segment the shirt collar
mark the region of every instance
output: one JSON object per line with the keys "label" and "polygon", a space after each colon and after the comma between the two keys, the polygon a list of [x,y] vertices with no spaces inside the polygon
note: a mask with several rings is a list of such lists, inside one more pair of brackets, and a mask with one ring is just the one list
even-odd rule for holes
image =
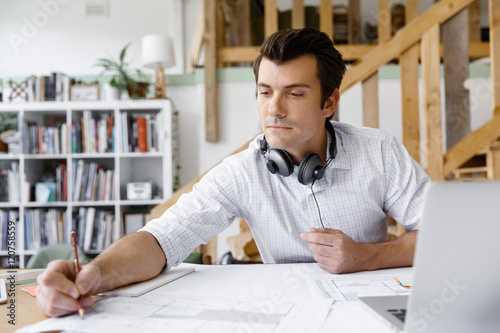
{"label": "shirt collar", "polygon": [[[351,162],[348,157],[345,146],[344,134],[337,130],[335,132],[337,148],[337,153],[334,159],[330,162],[325,171],[329,169],[351,169]],[[330,146],[331,144],[330,133],[327,133],[328,137],[327,154],[327,161],[330,157]]]}

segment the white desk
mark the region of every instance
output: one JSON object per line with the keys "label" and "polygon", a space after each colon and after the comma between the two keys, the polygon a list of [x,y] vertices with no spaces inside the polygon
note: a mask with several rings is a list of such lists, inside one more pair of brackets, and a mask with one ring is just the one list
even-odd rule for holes
{"label": "white desk", "polygon": [[[258,265],[196,265],[196,272],[170,284],[171,290],[189,290],[194,294],[210,296],[228,296],[241,295],[243,290],[257,298],[271,299],[271,295],[278,296],[282,294],[284,298],[289,300],[317,298],[308,282],[315,277],[332,275],[319,268],[317,264],[306,264]],[[359,302],[345,302],[341,304],[334,304],[320,332],[368,332],[372,333],[385,332],[392,332],[392,330],[367,311]],[[353,273],[349,276],[359,276],[388,275],[399,276],[411,274],[412,267]]]}
{"label": "white desk", "polygon": [[[162,297],[192,296],[204,297],[208,300],[215,298],[228,298],[257,299],[261,301],[265,308],[271,310],[280,306],[283,302],[305,300],[317,302],[324,299],[311,282],[316,278],[333,276],[322,270],[315,264],[249,265],[202,265],[182,264],[181,267],[195,267],[196,271],[160,288]],[[357,301],[334,303],[329,310],[324,324],[317,332],[390,332],[389,328],[372,315]],[[363,272],[351,274],[348,276],[372,276],[377,275],[406,276],[411,273],[411,268],[401,268],[371,272]],[[258,326],[246,326],[245,332],[261,332]],[[94,318],[90,315],[83,320],[88,324]]]}

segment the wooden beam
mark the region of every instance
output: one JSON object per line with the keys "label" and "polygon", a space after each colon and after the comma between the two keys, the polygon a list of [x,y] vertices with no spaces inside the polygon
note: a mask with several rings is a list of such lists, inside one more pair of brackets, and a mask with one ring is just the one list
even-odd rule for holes
{"label": "wooden beam", "polygon": [[420,40],[422,34],[435,24],[443,22],[470,4],[474,0],[441,0],[433,5],[432,7],[397,32],[391,39],[384,43],[380,44],[371,52],[363,56],[347,70],[340,88],[341,92],[348,90],[356,83],[362,81],[371,75],[389,61],[397,57],[403,52]]}
{"label": "wooden beam", "polygon": [[473,43],[469,43],[469,57],[472,58],[478,58],[489,57],[490,55],[490,43],[486,42],[471,42]]}
{"label": "wooden beam", "polygon": [[[228,47],[219,49],[217,57],[223,62],[228,62],[232,63],[239,62],[253,62],[258,55],[260,47],[256,46],[251,46],[247,47]],[[344,60],[357,60],[364,56],[369,52],[377,48],[377,45],[361,44],[348,45],[341,44],[335,45],[336,49],[341,53]],[[485,42],[481,43],[469,43],[469,58],[477,58],[488,57],[490,53],[489,43]],[[393,60],[391,58],[387,61]]]}
{"label": "wooden beam", "polygon": [[[227,41],[226,27],[225,16],[222,3],[222,0],[213,0],[216,4],[216,30],[215,28],[216,34],[216,48],[217,50],[223,47],[231,45]],[[224,67],[229,64],[224,63],[216,56],[217,63],[216,64],[216,68]]]}
{"label": "wooden beam", "polygon": [[321,0],[320,3],[320,10],[319,19],[320,21],[319,26],[319,30],[325,33],[333,40],[333,19],[332,4],[331,0]]}
{"label": "wooden beam", "polygon": [[464,138],[470,133],[470,112],[469,91],[464,86],[465,80],[469,78],[468,37],[468,10],[465,8],[454,16],[442,24],[443,36],[443,50],[445,99],[446,139],[446,146],[448,150]]}
{"label": "wooden beam", "polygon": [[[378,71],[362,81],[362,92],[363,100],[362,104],[363,110],[363,126],[377,128],[379,127],[379,98]],[[391,36],[390,28],[391,22],[390,4],[389,0],[379,0],[378,3],[379,7],[378,16],[379,19],[378,24],[378,42],[381,43],[387,41]]]}
{"label": "wooden beam", "polygon": [[217,264],[217,235],[215,235],[206,243],[208,244],[201,244],[200,247],[200,252],[211,257],[209,262],[203,262],[203,264],[210,264],[214,265]]}
{"label": "wooden beam", "polygon": [[489,0],[489,12],[490,34],[490,48],[491,70],[492,99],[492,108],[498,112],[500,105],[500,50],[500,2],[497,0]]}
{"label": "wooden beam", "polygon": [[304,4],[303,0],[293,0],[292,14],[291,24],[292,28],[297,29],[304,28],[305,26],[305,13]]}
{"label": "wooden beam", "polygon": [[363,33],[362,28],[361,15],[361,11],[360,0],[348,0],[349,22],[349,28],[348,26],[349,37],[348,44],[361,44],[363,40],[362,39]]}
{"label": "wooden beam", "polygon": [[418,67],[419,63],[419,44],[415,44],[401,55],[400,60],[400,71],[402,114],[402,141],[412,158],[420,164],[420,125],[419,102],[419,71]]}
{"label": "wooden beam", "polygon": [[362,96],[363,126],[367,127],[378,128],[379,126],[379,103],[378,74],[376,73],[367,79],[362,82]]}
{"label": "wooden beam", "polygon": [[200,7],[197,18],[195,30],[190,50],[189,60],[186,66],[186,73],[189,74],[193,72],[195,67],[198,65],[199,59],[204,41],[205,27],[205,16],[204,1],[202,1]]}
{"label": "wooden beam", "polygon": [[491,165],[492,179],[499,180],[500,180],[500,147],[496,146],[491,148]]}
{"label": "wooden beam", "polygon": [[[500,114],[500,50],[499,52],[500,44],[500,4],[498,0],[489,0],[489,6],[488,4],[489,12],[490,34],[490,48],[491,70],[492,103],[493,113],[494,117],[499,116]],[[493,172],[494,179],[500,179],[500,149],[496,148],[492,150]]]}
{"label": "wooden beam", "polygon": [[217,8],[216,1],[212,0],[204,0],[205,16],[205,74],[205,135],[206,141],[213,142],[218,141],[218,114],[217,91],[217,65],[216,32],[216,22]]}
{"label": "wooden beam", "polygon": [[481,42],[481,36],[480,15],[481,17],[480,8],[480,0],[475,0],[468,6],[468,26],[469,42]]}
{"label": "wooden beam", "polygon": [[253,62],[259,54],[260,47],[256,46],[249,46],[247,47],[232,47],[222,48],[218,50],[218,58],[222,60],[220,61],[232,63],[237,62]]}
{"label": "wooden beam", "polygon": [[[400,68],[400,72],[402,112],[402,141],[412,158],[420,164],[420,126],[419,103],[419,75],[418,71],[419,61],[419,43],[417,43],[401,54],[399,61]],[[406,4],[405,19],[407,24],[413,20],[418,16],[418,0],[406,0]]]}
{"label": "wooden beam", "polygon": [[500,106],[495,111],[493,118],[481,127],[473,132],[449,150],[447,152],[444,156],[444,175],[447,175],[474,156],[477,152],[489,145],[491,142],[500,137]]}
{"label": "wooden beam", "polygon": [[423,119],[424,139],[424,169],[433,181],[443,180],[443,158],[441,117],[440,76],[439,35],[439,24],[436,23],[422,35],[421,48],[422,70]]}
{"label": "wooden beam", "polygon": [[264,1],[264,30],[265,38],[269,37],[273,33],[278,31],[278,18],[277,1],[275,0],[268,0]]}
{"label": "wooden beam", "polygon": [[378,42],[379,44],[386,41],[390,39],[391,35],[391,17],[390,0],[378,0],[378,23],[377,27],[378,37]]}
{"label": "wooden beam", "polygon": [[362,57],[362,56],[375,49],[377,45],[363,44],[357,44],[349,45],[339,44],[334,46],[342,55],[342,59],[343,57],[344,61],[349,60],[357,60]]}
{"label": "wooden beam", "polygon": [[406,24],[407,24],[413,20],[417,17],[418,17],[418,0],[406,0],[405,16]]}
{"label": "wooden beam", "polygon": [[251,14],[250,5],[250,0],[240,0],[236,2],[235,13],[237,22],[237,26],[238,46],[251,46],[251,22],[250,18]]}

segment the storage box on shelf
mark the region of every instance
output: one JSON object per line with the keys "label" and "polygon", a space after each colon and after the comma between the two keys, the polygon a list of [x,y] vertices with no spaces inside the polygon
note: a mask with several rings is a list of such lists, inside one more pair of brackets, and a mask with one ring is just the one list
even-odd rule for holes
{"label": "storage box on shelf", "polygon": [[[56,102],[0,104],[0,112],[16,113],[21,136],[21,152],[0,154],[0,181],[9,182],[6,193],[0,192],[0,228],[13,219],[15,226],[15,251],[8,251],[8,235],[4,232],[0,233],[0,267],[9,267],[10,261],[17,267],[25,267],[29,258],[42,246],[69,242],[69,234],[72,229],[78,232],[80,245],[89,255],[95,255],[124,234],[123,217],[129,213],[146,212],[172,195],[174,173],[172,133],[175,129],[171,102],[167,100],[145,100],[140,101],[92,102]],[[146,197],[127,199],[127,183],[152,183],[152,193]]]}

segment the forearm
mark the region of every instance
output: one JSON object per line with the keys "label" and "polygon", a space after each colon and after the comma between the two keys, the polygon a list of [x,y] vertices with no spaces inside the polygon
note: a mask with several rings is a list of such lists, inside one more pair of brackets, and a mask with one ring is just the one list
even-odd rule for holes
{"label": "forearm", "polygon": [[159,274],[166,264],[166,259],[163,251],[157,241],[155,237],[148,232],[137,232],[127,236],[113,244],[89,264],[97,267],[100,274],[100,284],[96,292],[102,292],[131,283],[149,279]]}
{"label": "forearm", "polygon": [[372,270],[388,268],[412,266],[413,262],[416,242],[418,231],[411,231],[393,240],[381,243],[369,244],[364,244],[367,248],[368,255],[365,262],[365,270]]}

